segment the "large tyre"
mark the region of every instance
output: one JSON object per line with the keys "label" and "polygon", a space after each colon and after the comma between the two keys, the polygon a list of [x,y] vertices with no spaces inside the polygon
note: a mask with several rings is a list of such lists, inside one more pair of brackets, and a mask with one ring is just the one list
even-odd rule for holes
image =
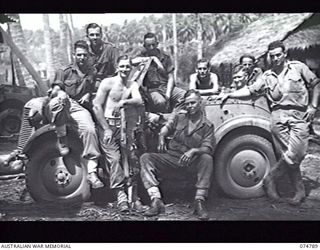
{"label": "large tyre", "polygon": [[53,132],[49,135],[44,135],[38,139],[36,146],[37,148],[32,150],[29,156],[29,161],[26,167],[26,184],[31,196],[35,201],[42,202],[75,203],[83,202],[90,197],[90,187],[87,181],[87,171],[81,160],[81,141],[74,135],[68,136],[68,145],[70,148],[70,152],[67,156],[63,157],[60,156],[56,145],[57,139]]}
{"label": "large tyre", "polygon": [[276,161],[272,145],[267,139],[255,134],[245,134],[238,136],[234,135],[228,138],[221,143],[216,153],[215,165],[216,171],[215,177],[219,187],[221,188],[224,193],[233,198],[252,198],[259,197],[264,195],[263,184],[263,179],[269,172],[270,168]]}
{"label": "large tyre", "polygon": [[21,124],[22,111],[20,109],[14,108],[8,108],[8,109],[1,111],[0,112],[0,135],[3,136],[11,136],[11,135],[19,133],[20,128]]}

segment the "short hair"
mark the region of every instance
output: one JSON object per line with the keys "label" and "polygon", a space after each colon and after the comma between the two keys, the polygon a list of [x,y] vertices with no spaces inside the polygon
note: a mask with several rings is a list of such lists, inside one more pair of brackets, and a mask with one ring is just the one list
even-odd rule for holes
{"label": "short hair", "polygon": [[241,56],[239,60],[239,61],[241,65],[244,58],[248,58],[252,59],[253,63],[255,62],[255,57],[253,55],[249,54],[245,54]]}
{"label": "short hair", "polygon": [[209,70],[211,66],[211,65],[209,60],[204,58],[200,59],[197,61],[197,68],[199,64],[202,63],[206,63],[208,68]]}
{"label": "short hair", "polygon": [[283,52],[286,50],[285,47],[284,43],[282,41],[278,40],[273,42],[271,42],[268,46],[268,50],[270,50],[268,51],[273,50],[277,48],[282,48]]}
{"label": "short hair", "polygon": [[155,38],[157,41],[157,36],[153,33],[149,32],[144,35],[144,40],[151,38]]}
{"label": "short hair", "polygon": [[87,50],[88,52],[89,48],[89,47],[86,41],[82,40],[79,40],[75,42],[74,45],[74,50],[76,50],[76,48],[82,48]]}
{"label": "short hair", "polygon": [[101,33],[102,33],[102,29],[101,26],[100,26],[96,23],[89,23],[86,27],[86,34],[88,34],[88,30],[91,28],[99,28],[100,32]]}
{"label": "short hair", "polygon": [[129,57],[129,56],[125,54],[126,55],[123,55],[119,56],[117,60],[117,64],[122,60],[129,60],[131,66],[132,64],[131,57]]}
{"label": "short hair", "polygon": [[194,94],[199,98],[202,98],[200,92],[194,89],[189,89],[189,91],[188,89],[184,95],[184,99],[185,99],[191,95]]}
{"label": "short hair", "polygon": [[244,71],[247,75],[248,73],[244,66],[240,64],[239,64],[235,66],[232,71],[232,75],[234,75],[242,71],[243,73]]}

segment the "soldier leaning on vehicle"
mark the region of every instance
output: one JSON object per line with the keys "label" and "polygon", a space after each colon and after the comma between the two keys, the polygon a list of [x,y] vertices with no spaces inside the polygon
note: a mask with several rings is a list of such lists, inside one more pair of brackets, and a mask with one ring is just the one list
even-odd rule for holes
{"label": "soldier leaning on vehicle", "polygon": [[242,88],[247,85],[248,85],[249,76],[248,72],[244,66],[242,65],[238,65],[233,68],[232,76],[233,80],[233,81],[230,87],[230,88],[234,90],[238,90]]}
{"label": "soldier leaning on vehicle", "polygon": [[50,118],[50,122],[55,124],[58,140],[58,144],[61,155],[65,155],[69,153],[66,125],[68,123],[75,125],[78,131],[83,144],[83,151],[82,156],[86,161],[88,173],[88,179],[93,188],[99,188],[103,186],[97,175],[97,171],[98,159],[100,155],[99,145],[94,122],[89,111],[80,105],[90,106],[91,96],[95,87],[95,69],[88,64],[88,44],[84,41],[80,40],[74,43],[74,63],[62,69],[57,70],[54,81],[51,86],[50,94],[51,99],[48,105],[48,115]]}
{"label": "soldier leaning on vehicle", "polygon": [[263,72],[261,68],[257,67],[256,66],[256,61],[254,56],[249,54],[245,54],[241,56],[239,60],[240,65],[242,65],[247,72],[248,74],[247,84],[248,86],[253,84],[258,78],[262,76]]}
{"label": "soldier leaning on vehicle", "polygon": [[218,76],[214,73],[210,72],[210,68],[211,68],[210,62],[206,59],[201,59],[197,61],[196,71],[197,72],[190,75],[189,84],[189,89],[194,89],[198,91],[201,95],[210,95],[218,93],[219,89],[218,80]]}
{"label": "soldier leaning on vehicle", "polygon": [[[312,120],[317,109],[320,93],[320,81],[316,76],[304,63],[297,61],[290,61],[286,59],[287,53],[284,44],[280,41],[276,41],[269,44],[268,51],[272,65],[271,69],[264,72],[261,78],[253,84],[232,93],[222,94],[220,97],[223,101],[230,97],[237,98],[254,95],[265,95],[270,102],[271,116],[271,130],[276,150],[278,161],[264,180],[267,195],[273,200],[278,201],[282,201],[277,191],[276,185],[279,178],[287,172],[295,189],[295,196],[287,200],[290,204],[297,205],[301,203],[305,197],[305,190],[300,170],[300,165],[306,154],[308,145],[309,133],[309,124]],[[313,88],[310,101],[309,98],[308,88]]]}

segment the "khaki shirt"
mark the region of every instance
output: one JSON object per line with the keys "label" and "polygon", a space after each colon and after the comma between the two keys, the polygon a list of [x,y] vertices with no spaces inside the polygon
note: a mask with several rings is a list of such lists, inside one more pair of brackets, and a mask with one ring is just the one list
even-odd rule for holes
{"label": "khaki shirt", "polygon": [[89,60],[91,65],[92,65],[96,68],[97,72],[96,77],[97,81],[101,81],[105,78],[114,76],[116,72],[117,62],[119,56],[119,52],[118,50],[113,44],[109,43],[103,42],[102,47],[101,45],[100,49],[96,55],[92,50],[91,46],[89,46],[89,50],[90,58]]}
{"label": "khaki shirt", "polygon": [[173,132],[173,137],[168,146],[168,153],[175,155],[180,155],[188,151],[189,149],[194,148],[206,147],[210,149],[212,155],[215,145],[214,129],[214,125],[203,115],[201,116],[201,120],[198,124],[195,129],[190,132],[188,130],[189,119],[185,111],[180,111],[180,112],[171,117],[165,125],[171,134]]}
{"label": "khaki shirt", "polygon": [[319,81],[315,74],[303,63],[298,61],[287,61],[282,72],[278,76],[273,70],[268,70],[263,73],[262,77],[258,79],[255,83],[249,86],[249,89],[252,94],[258,95],[265,94],[270,101],[271,108],[287,106],[306,109],[309,103],[309,97],[308,88],[313,88]]}
{"label": "khaki shirt", "polygon": [[[174,71],[174,67],[171,59],[170,56],[161,50],[157,49],[157,53],[155,56],[159,59],[163,66],[165,70],[165,72],[159,71],[157,66],[155,62],[151,62],[144,81],[144,85],[150,89],[157,88],[162,85],[166,85],[169,79],[168,75]],[[147,52],[148,51],[143,51],[139,56],[143,57],[147,57],[149,56]]]}
{"label": "khaki shirt", "polygon": [[77,65],[75,63],[69,65],[62,69],[57,70],[56,74],[52,85],[59,85],[61,89],[65,91],[69,96],[75,100],[79,100],[84,94],[94,92],[95,88],[95,70],[93,67],[89,67],[86,73],[81,72]]}

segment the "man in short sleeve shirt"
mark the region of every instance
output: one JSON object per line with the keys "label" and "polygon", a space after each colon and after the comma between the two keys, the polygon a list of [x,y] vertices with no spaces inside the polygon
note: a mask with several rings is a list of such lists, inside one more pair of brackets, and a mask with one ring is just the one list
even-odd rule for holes
{"label": "man in short sleeve shirt", "polygon": [[135,64],[139,63],[142,59],[146,57],[150,57],[154,60],[151,63],[144,80],[144,85],[146,89],[145,93],[147,96],[146,107],[148,111],[158,113],[165,113],[170,112],[172,108],[179,107],[182,105],[182,102],[185,91],[175,86],[173,73],[174,69],[170,56],[161,50],[157,48],[158,42],[156,35],[152,33],[147,33],[144,37],[144,49],[138,57],[134,59]]}
{"label": "man in short sleeve shirt", "polygon": [[66,123],[74,124],[78,131],[83,144],[83,149],[82,156],[86,161],[88,173],[88,180],[92,187],[93,188],[99,188],[103,186],[103,184],[99,179],[97,173],[98,159],[100,155],[99,145],[94,122],[89,111],[84,107],[88,107],[91,101],[91,96],[94,89],[95,79],[95,71],[93,67],[88,64],[88,46],[86,42],[81,39],[74,44],[74,63],[64,68],[57,71],[52,86],[50,94],[51,98],[47,107],[49,112],[48,113],[51,122],[55,124],[60,154],[64,155],[69,153],[69,149],[67,145],[67,134]]}
{"label": "man in short sleeve shirt", "polygon": [[[253,95],[266,95],[269,101],[271,110],[271,129],[276,151],[278,162],[272,169],[264,181],[266,192],[270,198],[277,201],[281,200],[276,188],[276,181],[286,172],[288,173],[296,192],[294,197],[288,200],[289,204],[298,205],[305,199],[305,191],[299,167],[307,152],[309,133],[309,123],[313,118],[318,105],[320,90],[319,80],[316,76],[304,63],[297,61],[290,61],[285,58],[287,56],[284,44],[280,41],[276,41],[268,45],[268,51],[272,64],[271,69],[266,71],[259,80],[250,86],[242,88],[243,89],[221,96],[224,100],[229,97],[238,98]],[[312,87],[311,98],[309,98],[308,89]]]}
{"label": "man in short sleeve shirt", "polygon": [[[195,90],[188,90],[185,95],[185,103],[187,111],[183,110],[177,111],[169,119],[160,132],[158,149],[160,153],[145,153],[140,157],[141,173],[142,181],[152,201],[150,209],[145,212],[145,216],[154,216],[164,212],[165,208],[161,198],[161,194],[158,187],[159,185],[158,173],[160,173],[166,169],[181,169],[187,171],[195,172],[197,176],[195,200],[195,214],[202,220],[208,220],[208,213],[204,207],[204,203],[207,197],[213,170],[213,160],[212,156],[215,145],[214,130],[214,126],[210,121],[206,119],[202,106],[202,99],[200,93]],[[165,137],[173,133],[173,138],[166,147]]]}

